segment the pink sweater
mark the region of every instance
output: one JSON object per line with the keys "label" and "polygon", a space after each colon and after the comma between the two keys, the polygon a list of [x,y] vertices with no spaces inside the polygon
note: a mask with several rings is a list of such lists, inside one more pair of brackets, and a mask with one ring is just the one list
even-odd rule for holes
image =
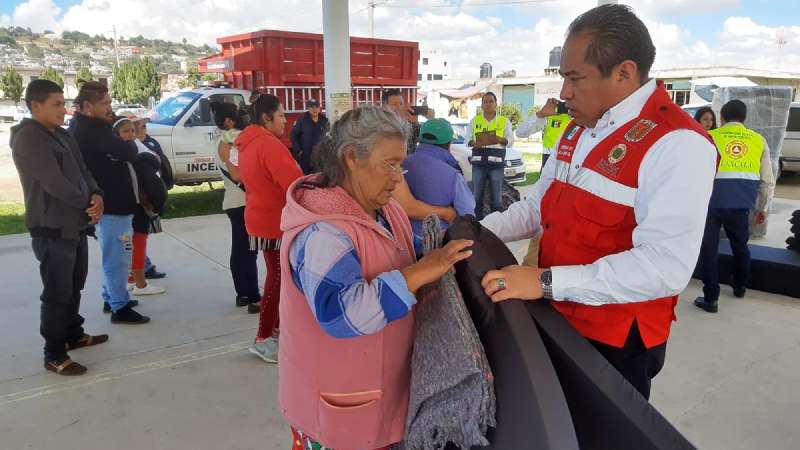
{"label": "pink sweater", "polygon": [[279,400],[283,413],[289,424],[309,435],[325,446],[343,450],[362,450],[383,447],[403,440],[409,398],[410,360],[413,341],[413,314],[388,324],[383,330],[375,334],[346,339],[333,338],[322,329],[310,309],[307,301],[292,279],[288,251],[296,235],[311,224],[324,221],[345,231],[354,243],[366,279],[371,280],[381,273],[405,267],[414,262],[413,239],[409,219],[394,200],[382,209],[395,235],[391,238],[342,188],[303,189],[295,182],[290,188],[281,223],[283,242],[281,253],[282,280],[280,297],[281,344],[279,354]]}

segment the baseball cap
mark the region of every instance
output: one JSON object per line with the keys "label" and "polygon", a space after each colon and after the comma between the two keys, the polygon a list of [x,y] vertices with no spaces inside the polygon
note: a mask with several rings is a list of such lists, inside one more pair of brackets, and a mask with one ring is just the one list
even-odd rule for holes
{"label": "baseball cap", "polygon": [[306,108],[317,107],[321,106],[320,105],[319,101],[316,99],[313,98],[306,101]]}
{"label": "baseball cap", "polygon": [[454,132],[450,123],[445,118],[435,118],[427,120],[422,126],[421,125],[419,142],[431,144],[445,144],[450,142],[453,140]]}

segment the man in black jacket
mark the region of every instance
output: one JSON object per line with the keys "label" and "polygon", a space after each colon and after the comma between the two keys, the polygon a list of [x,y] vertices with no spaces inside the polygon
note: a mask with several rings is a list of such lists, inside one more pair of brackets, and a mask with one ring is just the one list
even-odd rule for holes
{"label": "man in black jacket", "polygon": [[307,112],[302,115],[295,123],[291,131],[292,150],[293,156],[300,166],[302,171],[306,175],[316,172],[312,166],[311,159],[312,152],[314,147],[328,130],[329,126],[328,119],[321,112],[319,101],[315,99],[311,99],[306,102]]}
{"label": "man in black jacket", "polygon": [[27,86],[25,100],[33,118],[25,119],[11,130],[12,154],[24,192],[26,225],[31,235],[34,254],[39,262],[42,282],[40,331],[45,341],[44,352],[44,368],[62,375],[80,375],[86,372],[87,368],[69,359],[67,350],[99,344],[108,340],[108,335],[91,336],[83,332],[84,319],[79,313],[81,293],[85,283],[88,267],[87,235],[93,234],[93,226],[102,217],[104,208],[103,194],[85,165],[76,141],[60,127],[66,113],[62,88],[49,80],[34,80]]}
{"label": "man in black jacket", "polygon": [[75,101],[79,107],[75,119],[74,135],[87,166],[105,195],[105,214],[98,223],[98,236],[101,248],[103,268],[103,287],[104,311],[111,312],[111,323],[143,324],[150,320],[132,309],[136,302],[130,299],[127,284],[131,264],[132,242],[132,219],[138,203],[138,185],[132,164],[138,156],[138,145],[147,150],[141,142],[125,142],[112,132],[113,113],[107,87],[100,82],[86,82],[82,86]]}

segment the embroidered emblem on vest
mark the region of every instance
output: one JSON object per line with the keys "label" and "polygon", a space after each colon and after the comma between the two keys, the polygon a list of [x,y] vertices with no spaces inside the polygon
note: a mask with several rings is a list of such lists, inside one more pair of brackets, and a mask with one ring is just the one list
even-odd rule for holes
{"label": "embroidered emblem on vest", "polygon": [[632,128],[627,131],[624,137],[626,141],[634,143],[642,141],[645,137],[657,127],[657,123],[647,119],[640,119]]}
{"label": "embroidered emblem on vest", "polygon": [[608,162],[611,164],[616,164],[626,157],[627,151],[627,146],[624,144],[618,144],[612,148],[608,155]]}
{"label": "embroidered emblem on vest", "polygon": [[574,125],[566,135],[565,138],[568,140],[572,140],[578,132],[579,131],[579,127]]}
{"label": "embroidered emblem on vest", "polygon": [[559,120],[554,120],[552,123],[551,129],[552,128],[560,128],[561,124],[561,121]]}
{"label": "embroidered emblem on vest", "polygon": [[744,143],[740,141],[732,141],[725,146],[725,152],[732,158],[736,159],[740,159],[746,155],[748,151],[748,146]]}

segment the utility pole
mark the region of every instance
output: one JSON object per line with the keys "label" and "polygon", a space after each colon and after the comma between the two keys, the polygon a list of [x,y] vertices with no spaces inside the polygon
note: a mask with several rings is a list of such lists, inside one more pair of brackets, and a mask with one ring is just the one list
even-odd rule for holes
{"label": "utility pole", "polygon": [[374,39],[374,12],[376,5],[376,1],[372,0],[368,0],[368,5],[369,31],[369,37]]}
{"label": "utility pole", "polygon": [[323,0],[323,47],[325,90],[325,107],[326,115],[332,123],[339,119],[342,115],[353,107],[350,67],[350,48],[348,0]]}
{"label": "utility pole", "polygon": [[120,61],[118,47],[117,34],[116,30],[116,26],[114,24],[113,28],[114,44],[114,48],[117,66],[118,68],[120,65]]}

